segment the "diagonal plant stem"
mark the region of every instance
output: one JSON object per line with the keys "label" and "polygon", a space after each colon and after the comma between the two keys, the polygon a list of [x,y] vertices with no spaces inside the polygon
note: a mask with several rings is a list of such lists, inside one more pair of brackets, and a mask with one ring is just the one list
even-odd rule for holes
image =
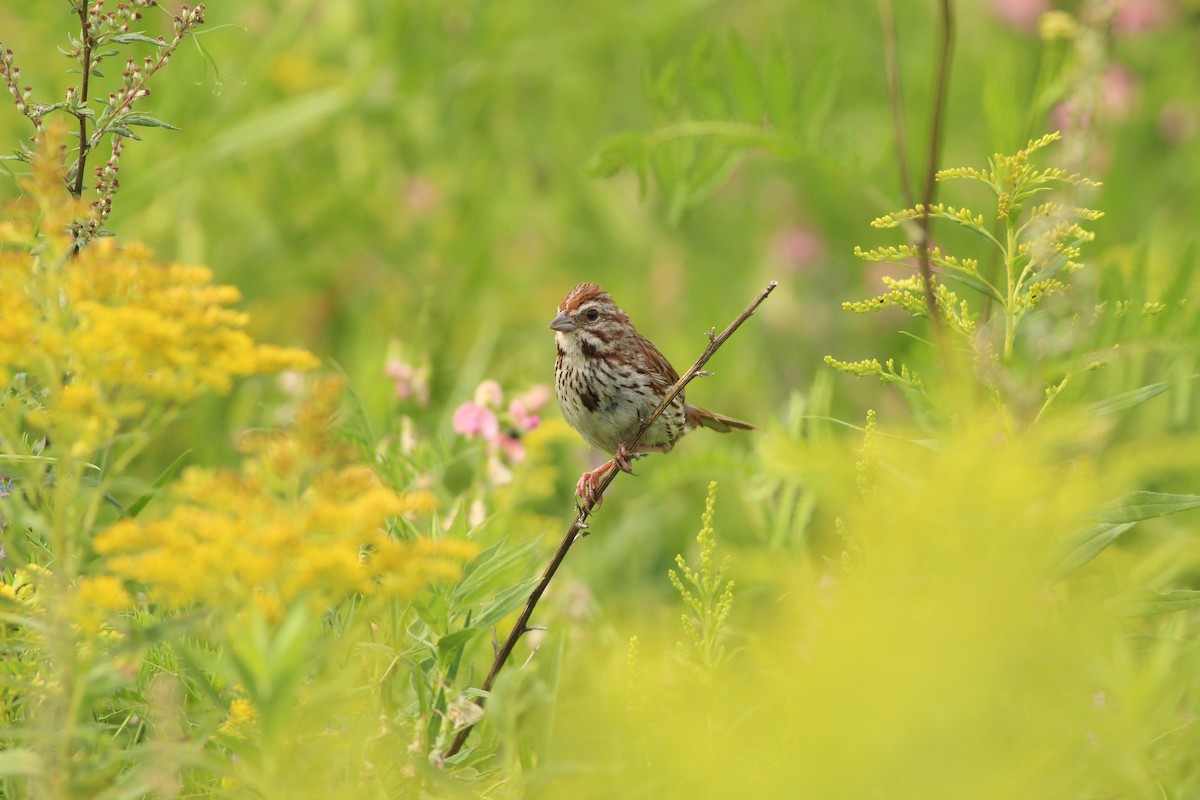
{"label": "diagonal plant stem", "polygon": [[[481,688],[484,693],[489,692],[499,674],[511,655],[519,639],[529,630],[528,623],[544,592],[575,541],[588,527],[587,520],[620,470],[615,468],[608,471],[598,485],[593,503],[580,507],[557,550],[547,566],[503,644],[498,650]],[[655,421],[694,378],[704,374],[703,367],[732,334],[746,321],[777,286],[777,282],[771,281],[766,287],[719,335],[711,328],[707,333],[709,343],[699,358],[675,383],[662,398],[657,406],[643,422],[635,437],[628,444],[628,450],[634,451],[646,432]],[[474,726],[469,725],[459,730],[443,757],[447,759],[460,751]],[[486,701],[486,693],[475,698],[475,703],[482,708]]]}

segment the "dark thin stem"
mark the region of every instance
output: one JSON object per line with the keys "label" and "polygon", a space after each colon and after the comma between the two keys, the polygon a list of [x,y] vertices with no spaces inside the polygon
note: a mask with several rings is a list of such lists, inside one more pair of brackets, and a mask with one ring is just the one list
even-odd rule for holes
{"label": "dark thin stem", "polygon": [[[537,605],[557,570],[581,532],[587,529],[587,520],[620,470],[614,468],[608,471],[598,485],[593,503],[579,508],[556,552],[547,566],[505,641],[496,654],[482,688],[483,692],[489,692],[520,638],[529,630],[528,623]],[[731,335],[746,321],[777,286],[777,282],[773,281],[718,335],[708,331],[709,343],[702,354],[661,399],[658,405],[643,422],[637,433],[627,447],[633,453],[646,432],[691,380],[701,374],[702,368]],[[443,756],[449,758],[460,751],[473,728],[470,724],[459,731]],[[486,701],[486,695],[475,698],[475,703],[482,708]]]}
{"label": "dark thin stem", "polygon": [[879,0],[887,85],[891,106],[899,183],[905,207],[913,207],[916,203],[909,171],[909,164],[904,105],[897,51],[898,34],[891,0]]}
{"label": "dark thin stem", "polygon": [[953,15],[952,0],[940,0],[940,40],[935,85],[935,97],[931,125],[928,160],[923,197],[922,215],[919,219],[920,237],[918,244],[920,256],[919,267],[925,289],[925,297],[929,315],[936,329],[940,326],[941,320],[937,307],[934,289],[930,251],[930,209],[935,199],[937,166],[940,159],[953,39]]}
{"label": "dark thin stem", "polygon": [[[93,41],[88,26],[88,5],[85,0],[81,0],[78,10],[81,26],[82,53],[81,58],[82,78],[80,102],[86,107],[88,100]],[[79,148],[74,185],[70,192],[77,198],[82,197],[84,174],[88,152],[88,137],[86,123],[86,116],[81,113],[76,113],[79,125]]]}

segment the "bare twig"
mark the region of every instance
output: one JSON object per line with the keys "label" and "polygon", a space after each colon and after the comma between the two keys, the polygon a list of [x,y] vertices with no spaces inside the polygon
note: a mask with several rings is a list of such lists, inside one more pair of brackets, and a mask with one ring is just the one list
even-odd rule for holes
{"label": "bare twig", "polygon": [[923,198],[923,212],[920,218],[920,269],[925,289],[925,297],[930,317],[936,329],[940,324],[941,320],[936,304],[931,264],[929,227],[930,223],[930,210],[935,198],[937,168],[940,158],[953,40],[953,11],[952,0],[940,0],[940,37],[935,85],[935,96],[932,114],[928,159]]}
{"label": "bare twig", "polygon": [[912,208],[916,203],[910,174],[904,105],[897,50],[898,33],[891,0],[879,0],[886,79],[893,120],[894,136],[899,181],[904,205]]}
{"label": "bare twig", "polygon": [[[86,107],[89,100],[89,85],[92,67],[92,47],[94,42],[89,23],[88,3],[80,2],[78,10],[81,26],[81,38],[82,48],[80,58],[82,77],[80,107]],[[70,189],[72,195],[77,198],[82,196],[85,167],[89,150],[86,116],[83,112],[73,112],[77,118],[79,126],[79,151],[76,164],[74,185]]]}
{"label": "bare twig", "polygon": [[930,209],[935,200],[937,167],[940,158],[953,40],[953,11],[952,0],[940,0],[939,32],[940,36],[935,76],[935,92],[930,131],[928,158],[921,204],[916,205],[908,165],[905,116],[896,45],[898,36],[891,0],[879,0],[882,27],[886,77],[891,104],[900,184],[906,206],[919,208],[921,213],[917,220],[917,235],[918,267],[922,280],[927,311],[935,329],[940,329],[941,318],[936,301],[930,251]]}
{"label": "bare twig", "polygon": [[[594,502],[579,509],[557,550],[541,576],[504,643],[497,653],[481,688],[484,693],[490,691],[499,673],[511,655],[520,637],[532,629],[528,624],[533,612],[557,570],[581,532],[587,529],[587,520],[620,470],[611,468],[601,480],[596,490]],[[634,451],[649,428],[665,410],[674,398],[682,392],[689,382],[703,373],[702,368],[731,335],[746,321],[777,286],[777,282],[773,281],[718,335],[714,335],[714,328],[708,331],[709,344],[701,355],[661,399],[658,405],[644,421],[636,435],[628,445],[629,451]],[[469,724],[458,732],[444,757],[449,758],[460,751],[474,726]],[[482,708],[486,701],[486,695],[480,695],[474,701]]]}

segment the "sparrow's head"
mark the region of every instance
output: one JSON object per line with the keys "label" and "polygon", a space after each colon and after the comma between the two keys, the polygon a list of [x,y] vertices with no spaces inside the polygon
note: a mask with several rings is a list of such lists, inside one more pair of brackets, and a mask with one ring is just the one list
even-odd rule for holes
{"label": "sparrow's head", "polygon": [[597,284],[586,282],[578,285],[567,294],[557,307],[558,314],[549,325],[560,342],[576,342],[588,355],[606,350],[622,331],[631,328],[629,317],[615,304],[610,295]]}

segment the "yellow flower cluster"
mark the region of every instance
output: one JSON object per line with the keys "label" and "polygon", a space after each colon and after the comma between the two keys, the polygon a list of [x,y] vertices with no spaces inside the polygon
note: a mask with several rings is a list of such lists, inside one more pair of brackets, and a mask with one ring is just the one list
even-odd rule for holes
{"label": "yellow flower cluster", "polygon": [[153,598],[175,607],[201,603],[214,607],[239,608],[251,600],[272,616],[303,595],[327,606],[355,592],[406,596],[420,589],[432,579],[456,577],[462,560],[475,552],[464,542],[403,541],[386,532],[387,519],[403,514],[433,511],[436,501],[426,492],[398,494],[381,485],[369,467],[353,467],[319,474],[302,496],[289,498],[272,493],[259,478],[230,471],[188,470],[172,491],[175,506],[165,518],[146,523],[125,519],[98,535],[94,549],[105,557],[110,572],[147,586]]}
{"label": "yellow flower cluster", "polygon": [[474,545],[458,540],[402,539],[388,532],[388,521],[401,515],[433,513],[438,503],[431,493],[421,490],[400,494],[383,485],[369,465],[347,464],[343,450],[321,452],[336,396],[336,380],[318,384],[296,430],[247,439],[250,456],[240,471],[189,469],[172,485],[170,510],[157,520],[125,519],[98,534],[93,548],[104,557],[108,572],[146,587],[151,599],[176,608],[201,603],[213,608],[240,609],[251,601],[271,618],[278,618],[291,603],[304,598],[323,608],[354,594],[376,594],[391,597],[409,597],[435,580],[456,578],[464,561],[476,553]]}
{"label": "yellow flower cluster", "polygon": [[111,575],[97,575],[80,578],[73,599],[76,607],[73,611],[73,618],[80,629],[87,633],[101,632],[109,618],[116,612],[127,611],[133,608],[134,602],[121,580]]}
{"label": "yellow flower cluster", "polygon": [[0,238],[0,385],[8,385],[21,374],[23,394],[31,411],[26,422],[51,432],[54,440],[72,442],[79,456],[105,443],[123,423],[135,420],[152,408],[179,404],[207,391],[228,392],[235,378],[287,369],[312,369],[318,362],[307,351],[256,344],[245,331],[247,316],[228,307],[240,299],[237,288],[214,284],[208,268],[156,263],[147,249],[137,245],[120,247],[112,240],[99,240],[76,254],[68,229],[79,205],[64,190],[54,141],[48,141],[35,161],[32,177],[25,182],[26,199],[6,207]]}
{"label": "yellow flower cluster", "polygon": [[246,738],[247,734],[253,734],[257,723],[257,710],[249,699],[238,697],[230,702],[227,720],[221,725],[220,730],[224,734],[233,738],[240,739]]}
{"label": "yellow flower cluster", "polygon": [[[121,580],[111,575],[82,576],[71,586],[54,585],[56,576],[49,570],[34,563],[16,570],[9,581],[0,582],[0,607],[7,603],[16,614],[12,619],[39,620],[38,624],[26,627],[37,636],[48,612],[59,612],[70,621],[74,629],[88,637],[115,635],[110,624],[118,613],[130,611],[134,606],[134,601]],[[43,597],[54,597],[54,603],[43,602]]]}

